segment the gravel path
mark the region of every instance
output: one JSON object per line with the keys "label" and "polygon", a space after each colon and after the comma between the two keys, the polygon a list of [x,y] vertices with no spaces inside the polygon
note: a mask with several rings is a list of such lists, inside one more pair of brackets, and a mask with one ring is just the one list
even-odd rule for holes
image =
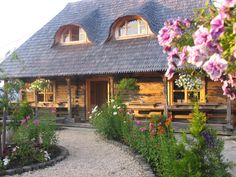
{"label": "gravel path", "polygon": [[225,141],[225,143],[224,154],[225,158],[234,163],[234,166],[232,170],[230,170],[232,175],[232,177],[236,177],[236,141],[230,140],[231,139]]}
{"label": "gravel path", "polygon": [[136,160],[127,153],[121,150],[120,148],[108,143],[107,143],[95,134],[93,129],[87,129],[72,128],[59,131],[59,144],[67,148],[70,152],[70,156],[66,159],[52,167],[50,167],[36,171],[25,173],[21,175],[15,175],[15,177],[143,177],[143,169]]}

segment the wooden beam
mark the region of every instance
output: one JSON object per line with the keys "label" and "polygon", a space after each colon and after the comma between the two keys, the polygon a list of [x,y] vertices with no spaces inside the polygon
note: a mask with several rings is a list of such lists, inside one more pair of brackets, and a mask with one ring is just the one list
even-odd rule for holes
{"label": "wooden beam", "polygon": [[163,77],[164,91],[164,115],[168,116],[168,82],[166,77]]}
{"label": "wooden beam", "polygon": [[112,76],[110,79],[110,95],[112,99],[114,96],[114,78]]}
{"label": "wooden beam", "polygon": [[88,121],[89,115],[90,110],[91,112],[90,108],[91,109],[90,107],[91,103],[91,91],[90,93],[91,86],[91,82],[92,81],[88,80],[86,82],[86,118]]}
{"label": "wooden beam", "polygon": [[68,110],[68,118],[72,118],[72,105],[71,90],[71,79],[70,78],[66,78],[67,86],[67,96]]}
{"label": "wooden beam", "polygon": [[35,117],[37,120],[38,116],[38,91],[35,90],[34,92],[34,96],[35,100],[34,99],[35,103]]}
{"label": "wooden beam", "polygon": [[24,90],[20,89],[18,95],[19,93],[19,100],[20,102],[23,101],[23,91]]}
{"label": "wooden beam", "polygon": [[56,101],[56,81],[52,81],[53,87],[53,102],[55,105]]}
{"label": "wooden beam", "polygon": [[230,98],[227,98],[227,117],[226,115],[227,126],[228,128],[232,127],[232,113],[231,115],[232,111],[232,106]]}

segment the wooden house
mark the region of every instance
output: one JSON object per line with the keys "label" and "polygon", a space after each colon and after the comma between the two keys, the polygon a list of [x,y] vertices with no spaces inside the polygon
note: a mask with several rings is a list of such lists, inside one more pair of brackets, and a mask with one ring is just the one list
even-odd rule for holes
{"label": "wooden house", "polygon": [[[205,6],[205,0],[114,0],[84,0],[74,3],[70,3],[56,16],[31,37],[21,46],[16,51],[18,59],[12,60],[10,57],[1,63],[1,67],[10,78],[22,78],[28,85],[37,78],[45,78],[51,80],[51,87],[39,93],[38,100],[39,107],[46,108],[56,108],[58,116],[66,113],[68,117],[74,118],[75,122],[87,121],[92,108],[96,105],[100,106],[108,101],[117,91],[117,83],[123,78],[136,78],[140,87],[140,90],[137,97],[129,102],[128,107],[134,110],[136,117],[149,117],[154,114],[162,114],[168,111],[168,114],[172,114],[175,121],[188,119],[191,118],[191,112],[192,108],[190,103],[191,91],[180,89],[175,85],[174,80],[167,81],[164,76],[167,65],[166,55],[162,53],[162,48],[158,45],[157,34],[166,19],[180,17],[184,18],[193,15],[193,9]],[[206,112],[209,122],[222,122],[231,127],[236,124],[236,105],[235,101],[231,101],[222,95],[221,83],[213,82],[206,78],[202,78],[202,86],[200,94],[200,107],[202,111]],[[21,96],[25,98],[34,106],[35,102],[34,92],[25,90]]]}

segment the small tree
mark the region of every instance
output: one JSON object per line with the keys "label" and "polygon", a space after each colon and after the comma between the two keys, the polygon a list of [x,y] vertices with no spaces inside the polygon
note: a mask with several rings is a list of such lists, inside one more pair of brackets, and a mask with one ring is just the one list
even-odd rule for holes
{"label": "small tree", "polygon": [[31,83],[30,89],[35,91],[35,118],[38,118],[38,93],[49,87],[49,85],[50,81],[45,79],[39,79],[35,80],[35,81]]}
{"label": "small tree", "polygon": [[12,107],[12,101],[16,100],[18,98],[16,98],[18,93],[22,87],[23,86],[23,82],[21,80],[15,79],[7,79],[9,80],[5,80],[5,82],[3,88],[1,88],[0,101],[0,107],[3,111],[3,117],[2,134],[2,140],[1,153],[3,153],[4,148],[5,150],[6,142],[6,122],[10,108]]}
{"label": "small tree", "polygon": [[124,101],[129,100],[135,96],[139,90],[139,86],[137,84],[137,80],[133,78],[125,78],[123,79],[119,82],[118,87],[117,85],[118,91],[117,96],[121,98],[123,102]]}

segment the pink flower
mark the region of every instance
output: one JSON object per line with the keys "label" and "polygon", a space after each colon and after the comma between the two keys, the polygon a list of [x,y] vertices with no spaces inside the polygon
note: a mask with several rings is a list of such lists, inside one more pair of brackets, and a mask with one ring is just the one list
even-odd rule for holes
{"label": "pink flower", "polygon": [[155,128],[154,123],[150,122],[149,125],[149,129],[150,131],[154,129]]}
{"label": "pink flower", "polygon": [[178,58],[179,57],[178,55],[179,51],[178,48],[174,48],[173,50],[168,53],[168,55],[167,59],[169,63],[174,63],[174,58]]}
{"label": "pink flower", "polygon": [[146,127],[143,127],[139,128],[139,131],[142,132],[146,131]]}
{"label": "pink flower", "polygon": [[171,47],[169,46],[164,46],[163,49],[163,53],[167,53],[171,52]]}
{"label": "pink flower", "polygon": [[137,120],[134,122],[138,125],[141,125],[143,123],[141,122],[143,121]]}
{"label": "pink flower", "polygon": [[153,135],[157,134],[156,133],[156,131],[157,130],[153,129],[149,132]]}
{"label": "pink flower", "polygon": [[29,119],[30,121],[30,116],[29,115],[24,118],[28,121]]}
{"label": "pink flower", "polygon": [[39,126],[40,122],[38,119],[35,119],[33,122],[35,126]]}
{"label": "pink flower", "polygon": [[25,119],[21,120],[21,125],[25,125],[27,121],[28,120]]}
{"label": "pink flower", "polygon": [[[159,31],[158,38],[159,44],[164,47],[169,47],[171,46],[171,41],[172,43],[173,39],[181,37],[183,33],[183,26],[188,25],[189,25],[190,21],[187,20],[183,21],[182,22],[180,18],[175,19],[177,20],[173,20],[171,19],[166,21],[163,28]],[[165,48],[164,48],[164,51],[166,51]],[[167,49],[169,48],[166,48]]]}
{"label": "pink flower", "polygon": [[187,50],[188,46],[184,46],[186,47],[183,47],[183,49],[181,53],[179,55],[180,60],[178,64],[178,66],[183,66],[183,63],[184,65],[187,61],[188,55],[188,51]]}
{"label": "pink flower", "polygon": [[229,78],[228,82],[234,87],[236,87],[236,77],[234,77],[230,74],[228,74],[228,78]]}
{"label": "pink flower", "polygon": [[189,19],[185,18],[183,22],[184,25],[188,28],[192,27],[191,26],[192,21]]}
{"label": "pink flower", "polygon": [[172,64],[169,64],[169,66],[165,74],[165,77],[169,78],[167,79],[169,80],[174,76],[175,68]]}
{"label": "pink flower", "polygon": [[189,54],[188,59],[188,63],[192,64],[198,67],[201,67],[204,62],[207,58],[208,57],[208,53],[206,47],[207,46],[201,45],[197,45],[199,46],[188,47],[187,49]]}
{"label": "pink flower", "polygon": [[214,54],[215,53],[222,53],[223,51],[223,50],[219,43],[214,41],[209,41],[207,44],[208,51],[210,55]]}
{"label": "pink flower", "polygon": [[170,44],[174,38],[173,34],[172,36],[171,34],[171,30],[165,26],[159,31],[158,40],[160,45],[163,46],[170,46]]}
{"label": "pink flower", "polygon": [[211,37],[210,33],[207,28],[206,28],[202,26],[200,26],[198,30],[193,34],[194,43],[195,45],[199,45],[206,44],[210,39],[211,41]]}
{"label": "pink flower", "polygon": [[232,100],[235,100],[236,98],[236,91],[234,90],[233,89],[229,83],[230,82],[226,80],[226,81],[223,82],[223,84],[222,89],[224,93],[222,94],[228,97]]}
{"label": "pink flower", "polygon": [[224,8],[225,7],[229,7],[230,8],[235,6],[236,4],[236,0],[224,0],[223,3]]}
{"label": "pink flower", "polygon": [[211,28],[210,32],[213,39],[218,39],[224,32],[224,20],[221,15],[216,16],[213,20],[212,18],[212,20],[210,24],[211,24]]}
{"label": "pink flower", "polygon": [[215,55],[212,55],[208,61],[203,65],[203,68],[213,81],[218,81],[222,75],[223,72],[226,68],[227,70],[228,65],[227,61],[221,58],[222,57],[218,54],[213,54]]}
{"label": "pink flower", "polygon": [[51,110],[52,113],[56,113],[56,108],[52,107]]}
{"label": "pink flower", "polygon": [[228,20],[230,17],[230,13],[228,12],[230,12],[228,8],[224,6],[222,6],[219,10],[219,14],[223,19],[227,18]]}

